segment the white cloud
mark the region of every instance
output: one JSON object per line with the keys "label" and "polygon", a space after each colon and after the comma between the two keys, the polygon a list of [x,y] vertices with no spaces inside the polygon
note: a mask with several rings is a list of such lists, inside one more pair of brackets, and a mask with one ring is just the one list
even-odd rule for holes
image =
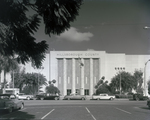
{"label": "white cloud", "polygon": [[90,29],[94,27],[91,25],[92,26],[88,26],[84,27],[86,29]]}
{"label": "white cloud", "polygon": [[77,42],[88,41],[89,41],[92,36],[93,38],[93,34],[89,32],[82,33],[77,31],[77,29],[73,27],[72,27],[67,31],[66,31],[59,36],[56,36],[59,41],[60,39],[63,40],[61,39],[65,40]]}

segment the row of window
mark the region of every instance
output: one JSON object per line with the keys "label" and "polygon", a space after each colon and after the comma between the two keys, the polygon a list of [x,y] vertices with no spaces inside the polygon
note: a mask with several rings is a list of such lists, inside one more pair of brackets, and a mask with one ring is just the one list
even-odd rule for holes
{"label": "row of window", "polygon": [[[84,89],[84,95],[89,95],[89,89]],[[72,91],[71,89],[67,89],[67,95],[69,95],[73,92]],[[80,94],[80,89],[76,89],[76,93]]]}
{"label": "row of window", "polygon": [[[69,85],[71,81],[70,77],[68,77],[67,82]],[[85,78],[85,82],[87,85],[88,81],[88,78],[86,76]],[[77,84],[79,84],[79,78],[78,76],[76,80]],[[59,84],[61,84],[61,77],[59,77],[59,81],[58,79]],[[94,82],[96,85],[96,77],[94,77]]]}

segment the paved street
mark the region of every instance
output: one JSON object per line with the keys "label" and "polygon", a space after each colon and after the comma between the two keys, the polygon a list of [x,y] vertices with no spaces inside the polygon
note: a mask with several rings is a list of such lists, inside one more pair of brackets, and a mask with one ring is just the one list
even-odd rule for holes
{"label": "paved street", "polygon": [[150,110],[146,105],[146,101],[137,101],[121,100],[107,101],[109,100],[103,101],[105,100],[96,101],[98,100],[84,100],[86,101],[78,100],[74,100],[70,101],[66,100],[60,100],[56,101],[52,100],[33,100],[29,101],[25,101],[25,108],[19,111],[13,111],[15,112],[9,114],[3,113],[1,113],[0,118],[0,120],[15,120],[19,119],[24,120],[22,119],[33,120],[150,120]]}

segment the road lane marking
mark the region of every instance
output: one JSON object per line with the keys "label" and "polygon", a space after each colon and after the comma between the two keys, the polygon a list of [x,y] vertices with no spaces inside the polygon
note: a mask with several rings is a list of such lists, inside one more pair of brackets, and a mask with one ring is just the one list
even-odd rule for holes
{"label": "road lane marking", "polygon": [[94,120],[96,120],[96,119],[92,114],[87,107],[85,107],[87,111],[92,117]]}
{"label": "road lane marking", "polygon": [[53,112],[55,109],[52,109],[51,111],[41,118],[42,119],[43,119]]}
{"label": "road lane marking", "polygon": [[119,108],[115,108],[123,112],[130,114],[133,114],[129,112]]}

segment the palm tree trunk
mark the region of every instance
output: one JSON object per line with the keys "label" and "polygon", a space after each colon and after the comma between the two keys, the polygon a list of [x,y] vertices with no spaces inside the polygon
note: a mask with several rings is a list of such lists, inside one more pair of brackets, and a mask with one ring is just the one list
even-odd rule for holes
{"label": "palm tree trunk", "polygon": [[6,84],[6,73],[4,69],[4,92],[5,94]]}
{"label": "palm tree trunk", "polygon": [[1,70],[0,72],[0,86],[1,84]]}

